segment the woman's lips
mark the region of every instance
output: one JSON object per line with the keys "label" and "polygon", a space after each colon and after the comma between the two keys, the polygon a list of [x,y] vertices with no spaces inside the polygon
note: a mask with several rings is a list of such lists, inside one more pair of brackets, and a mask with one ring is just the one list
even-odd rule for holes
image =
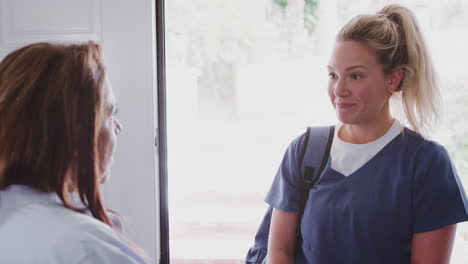
{"label": "woman's lips", "polygon": [[356,105],[357,104],[349,103],[336,103],[336,108],[339,109],[345,110],[350,108]]}

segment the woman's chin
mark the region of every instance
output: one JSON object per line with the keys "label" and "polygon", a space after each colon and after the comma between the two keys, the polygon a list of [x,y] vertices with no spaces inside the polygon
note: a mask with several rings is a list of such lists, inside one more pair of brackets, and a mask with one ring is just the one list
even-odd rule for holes
{"label": "woman's chin", "polygon": [[110,171],[108,170],[102,174],[100,181],[101,184],[103,184],[107,182],[110,176]]}
{"label": "woman's chin", "polygon": [[337,113],[337,117],[340,122],[344,124],[352,124],[354,120],[354,119],[348,115],[339,113]]}

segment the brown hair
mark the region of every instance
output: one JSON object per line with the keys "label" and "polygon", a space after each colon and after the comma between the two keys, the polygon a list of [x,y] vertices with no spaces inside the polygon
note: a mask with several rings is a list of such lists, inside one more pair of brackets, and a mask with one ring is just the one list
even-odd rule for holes
{"label": "brown hair", "polygon": [[[12,184],[20,184],[33,187],[43,192],[56,192],[66,207],[79,211],[89,210],[93,217],[113,227],[103,203],[99,186],[100,182],[99,157],[97,150],[97,137],[103,115],[102,95],[106,72],[103,62],[99,45],[92,42],[84,44],[61,44],[39,43],[28,45],[9,54],[0,64],[0,158],[3,162],[4,170],[0,177],[0,189]],[[87,208],[77,208],[72,205],[69,189],[71,183]]]}
{"label": "brown hair", "polygon": [[337,36],[337,41],[344,41],[348,40],[361,41],[373,48],[379,58],[379,63],[383,65],[386,74],[398,69],[403,69],[404,77],[397,91],[401,91],[401,95],[405,116],[412,128],[417,132],[425,136],[430,132],[440,118],[441,99],[437,76],[428,51],[414,14],[408,9],[399,5],[394,4],[383,7],[377,14],[360,15],[350,20],[341,30]]}

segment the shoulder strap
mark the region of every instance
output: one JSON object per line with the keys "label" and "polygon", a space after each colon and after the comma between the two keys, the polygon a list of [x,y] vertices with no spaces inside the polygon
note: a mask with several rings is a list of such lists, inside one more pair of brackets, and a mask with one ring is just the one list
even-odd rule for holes
{"label": "shoulder strap", "polygon": [[301,168],[303,163],[306,152],[308,147],[310,135],[311,133],[311,127],[308,127],[306,132],[304,141],[299,158],[299,167]]}
{"label": "shoulder strap", "polygon": [[[301,219],[307,202],[310,190],[318,180],[328,161],[331,147],[334,135],[334,126],[328,127],[308,127],[303,147],[299,161],[301,176],[301,194],[299,219]],[[301,224],[299,223],[297,230],[298,242],[297,240],[296,250],[300,249],[302,242],[302,237],[300,228]]]}
{"label": "shoulder strap", "polygon": [[301,155],[300,159],[301,181],[301,213],[302,215],[310,190],[318,180],[329,159],[330,149],[333,141],[334,133],[334,126],[329,126],[325,127],[310,127],[307,129],[307,133]]}

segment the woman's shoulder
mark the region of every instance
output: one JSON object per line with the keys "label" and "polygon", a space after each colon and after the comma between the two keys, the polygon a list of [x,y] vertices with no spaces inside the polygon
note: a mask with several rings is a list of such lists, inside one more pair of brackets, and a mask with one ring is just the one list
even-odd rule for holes
{"label": "woman's shoulder", "polygon": [[122,234],[112,228],[108,225],[88,215],[79,213],[76,213],[63,220],[69,220],[70,222],[65,231],[60,234],[55,240],[57,251],[64,252],[65,255],[78,255],[83,258],[91,258],[100,263],[143,263],[143,260],[136,254]]}
{"label": "woman's shoulder", "polygon": [[106,243],[117,244],[124,242],[119,237],[116,231],[106,224],[88,215],[76,212],[63,218],[63,222],[68,221],[68,223],[61,233],[56,239],[56,243],[59,245],[63,242],[67,241],[77,244],[73,246],[85,246],[92,245],[92,247],[99,246]]}
{"label": "woman's shoulder", "polygon": [[[17,262],[19,256],[24,259],[24,263],[30,263],[34,258],[45,259],[47,263],[79,263],[78,260],[88,258],[98,259],[97,263],[145,263],[137,261],[138,257],[120,234],[108,225],[87,214],[81,213],[67,208],[57,201],[53,195],[41,193],[29,187],[23,186],[14,186],[0,192],[0,212],[2,216],[0,220],[0,233],[9,240],[0,240],[0,247],[6,250],[10,254],[3,254],[0,258],[1,263],[13,260]],[[18,256],[17,249],[27,249],[28,253]]]}
{"label": "woman's shoulder", "polygon": [[305,141],[307,132],[305,131],[299,135],[295,136],[292,140],[290,140],[285,152],[285,155],[289,156],[291,158],[295,158],[299,156],[300,151],[303,147],[303,144],[305,144]]}
{"label": "woman's shoulder", "polygon": [[289,149],[292,150],[298,151],[298,150],[303,148],[306,143],[309,139],[307,138],[311,137],[314,138],[314,133],[318,132],[320,134],[326,133],[328,135],[329,132],[332,127],[334,132],[336,130],[338,126],[336,125],[329,125],[327,126],[311,126],[306,128],[308,129],[304,129],[304,131],[295,137],[293,139],[289,144]]}
{"label": "woman's shoulder", "polygon": [[402,134],[402,141],[408,150],[420,157],[433,157],[434,155],[442,157],[449,158],[446,148],[438,142],[434,140],[427,139],[423,137],[419,134],[412,130],[407,128],[405,128]]}
{"label": "woman's shoulder", "polygon": [[450,157],[449,153],[445,147],[437,141],[425,138],[410,129],[405,128],[405,130],[402,134],[400,144],[402,152],[397,153],[400,159],[415,173],[421,175],[430,175],[429,171],[439,172],[444,171],[447,176],[457,172]]}

